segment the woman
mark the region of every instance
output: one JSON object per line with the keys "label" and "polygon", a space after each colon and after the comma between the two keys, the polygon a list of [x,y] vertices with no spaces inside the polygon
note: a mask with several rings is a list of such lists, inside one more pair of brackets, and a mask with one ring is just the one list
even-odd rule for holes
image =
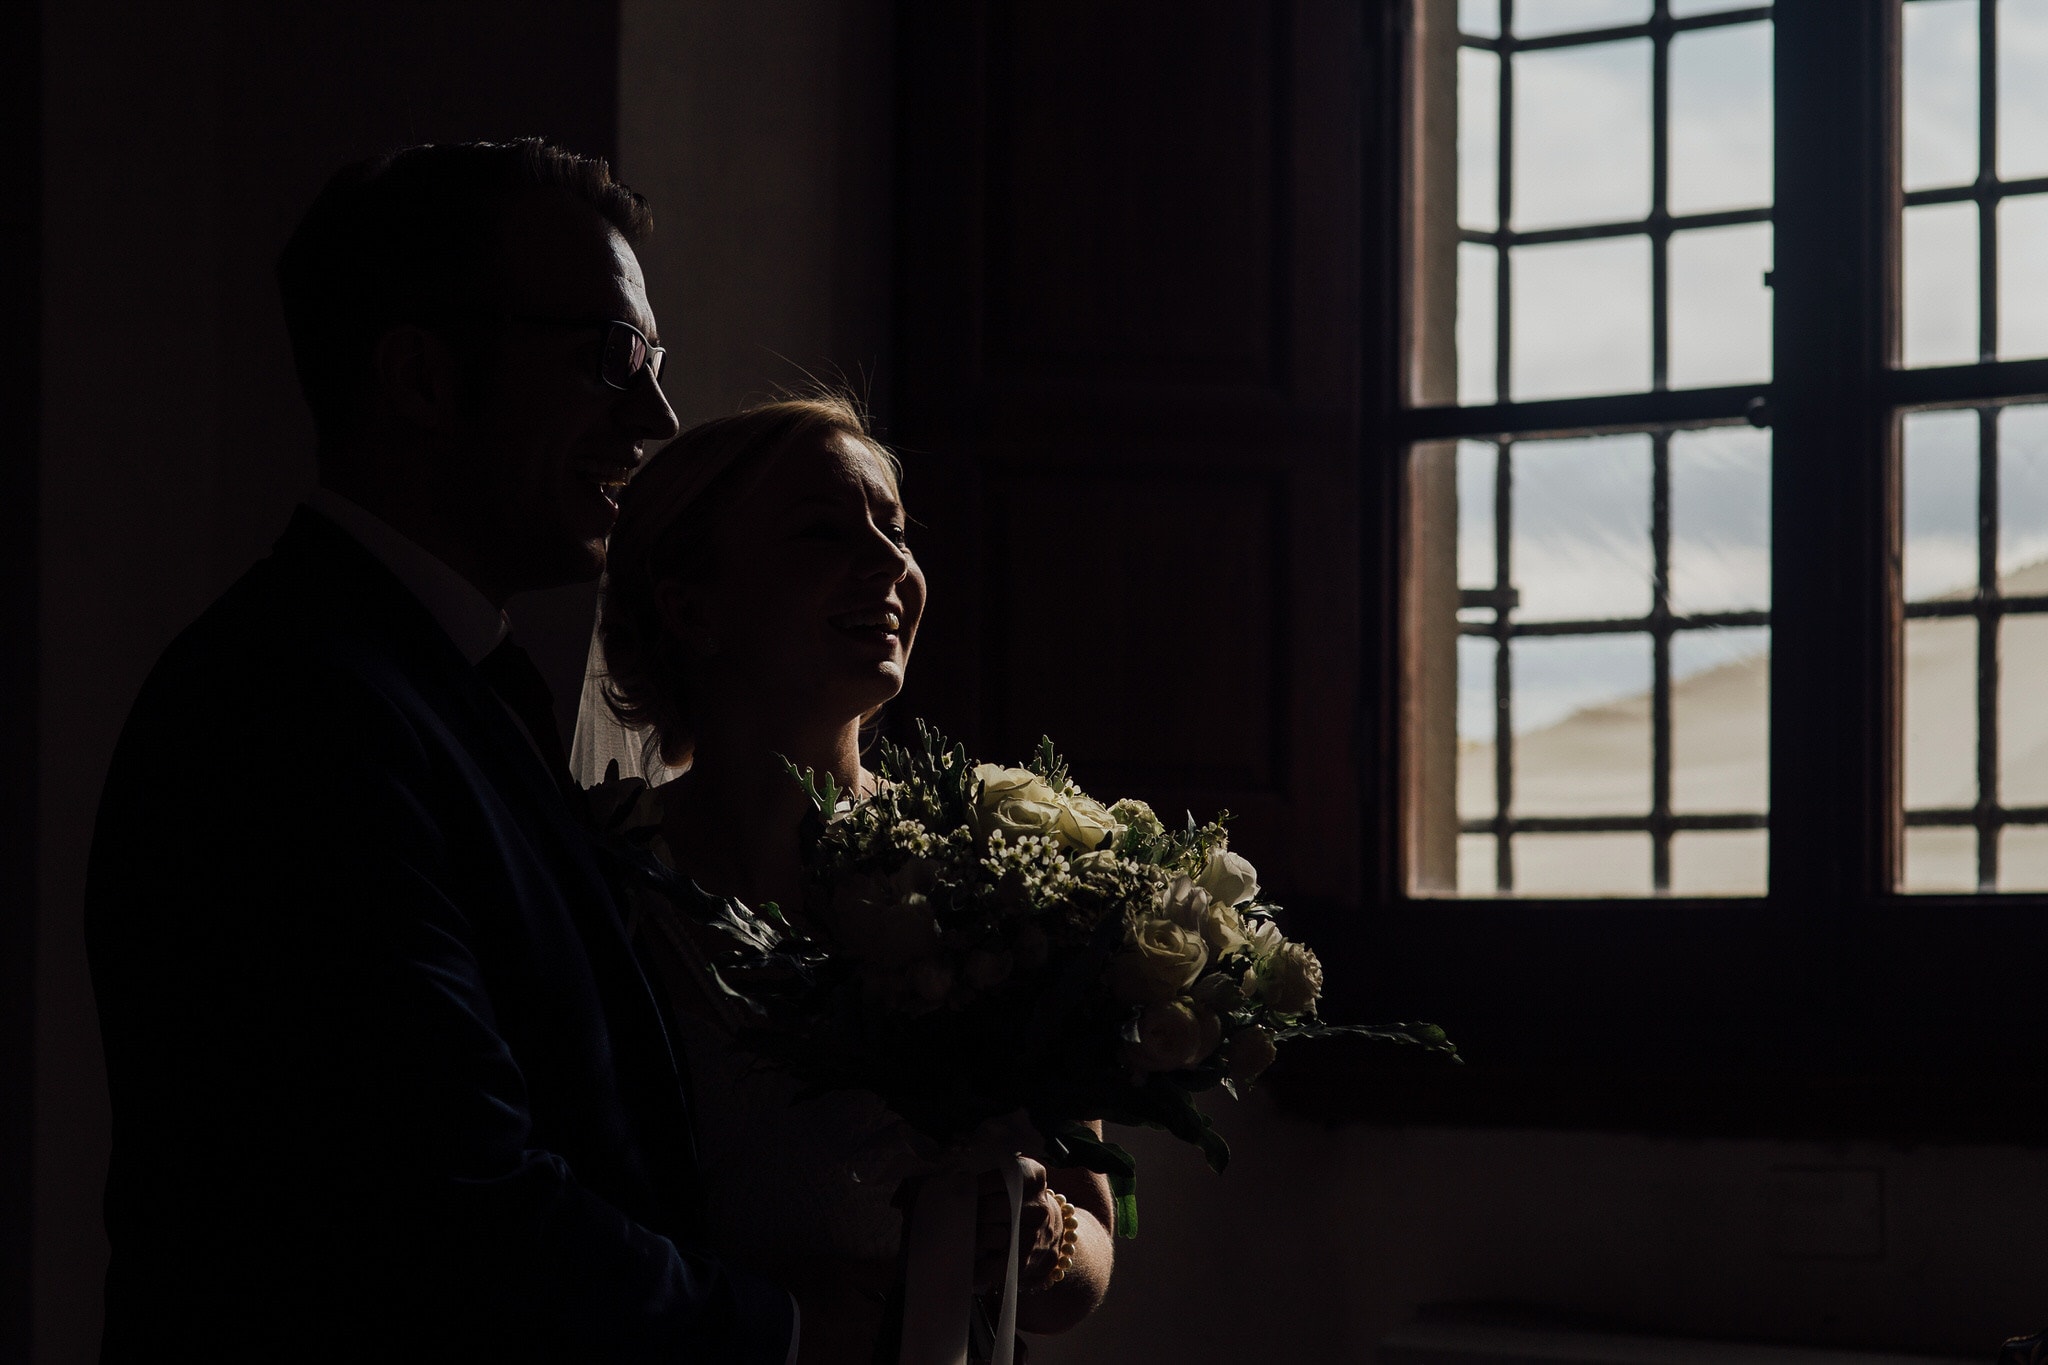
{"label": "woman", "polygon": [[[857,407],[840,396],[775,402],[691,429],[648,463],[621,496],[594,656],[602,649],[577,730],[578,771],[588,773],[612,756],[649,778],[630,820],[659,827],[655,850],[712,895],[791,907],[804,902],[799,830],[807,805],[782,760],[832,775],[842,791],[868,795],[876,779],[861,766],[862,724],[900,691],[925,602],[925,579],[909,547],[895,459],[869,436]],[[837,1094],[795,1103],[794,1081],[752,1063],[732,1042],[733,1025],[704,971],[705,944],[674,906],[648,895],[635,906],[635,935],[680,1018],[692,1078],[713,1245],[735,1260],[792,1284],[804,1306],[804,1359],[866,1361],[873,1352],[902,1234],[894,1182],[876,1173],[892,1143],[892,1119],[872,1096]],[[1089,1314],[1105,1294],[1112,1259],[1107,1182],[1084,1171],[1051,1172],[1020,1155],[1025,1187],[1017,1323],[1028,1332],[1061,1332]],[[1011,1215],[1001,1171],[982,1175],[976,1286],[991,1288],[1006,1265]],[[1078,1233],[1071,1269],[1055,1273],[1064,1226]]]}

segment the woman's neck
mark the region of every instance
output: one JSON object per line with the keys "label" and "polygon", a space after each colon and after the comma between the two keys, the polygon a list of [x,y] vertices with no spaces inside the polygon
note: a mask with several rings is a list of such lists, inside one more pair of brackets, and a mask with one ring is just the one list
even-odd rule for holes
{"label": "woman's neck", "polygon": [[736,897],[754,906],[771,900],[788,909],[797,906],[802,890],[800,833],[808,801],[783,762],[832,777],[842,794],[858,794],[867,782],[859,762],[858,723],[770,735],[738,716],[705,715],[688,772],[679,780],[667,806],[666,833],[680,863],[708,892]]}

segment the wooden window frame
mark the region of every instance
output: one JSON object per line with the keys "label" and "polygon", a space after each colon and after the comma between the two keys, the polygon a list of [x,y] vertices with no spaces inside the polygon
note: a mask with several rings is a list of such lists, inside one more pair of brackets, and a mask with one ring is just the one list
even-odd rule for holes
{"label": "wooden window frame", "polygon": [[[1419,103],[1417,23],[1408,3],[1368,7],[1362,116],[1363,259],[1361,788],[1368,881],[1360,914],[1317,927],[1338,967],[1333,1011],[1435,1018],[1451,1029],[1470,1061],[1456,1072],[1311,1052],[1281,1083],[1288,1102],[1326,1118],[1606,1126],[1703,1134],[2029,1140],[2048,1134],[2048,1038],[2025,967],[2048,947],[2048,896],[1903,896],[1894,889],[1901,844],[1898,663],[1901,639],[1899,413],[1915,407],[2048,397],[2048,360],[1898,370],[1900,2],[1845,7],[1784,0],[1775,9],[1774,377],[1770,385],[1462,408],[1413,405],[1411,327],[1419,273],[1412,230]],[[1416,443],[1499,432],[1571,434],[1713,420],[1758,420],[1774,430],[1770,892],[1759,899],[1445,900],[1410,895],[1411,704],[1405,642],[1416,606],[1409,590]]]}

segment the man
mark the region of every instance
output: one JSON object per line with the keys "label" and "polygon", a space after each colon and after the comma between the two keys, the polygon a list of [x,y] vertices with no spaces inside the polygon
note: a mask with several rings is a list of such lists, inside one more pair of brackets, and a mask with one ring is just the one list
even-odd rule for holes
{"label": "man", "polygon": [[122,737],[102,801],[87,896],[87,931],[115,1105],[105,1359],[784,1361],[794,1354],[790,1296],[688,1249],[695,1190],[685,1097],[660,1016],[579,825],[544,684],[507,635],[502,607],[512,593],[595,578],[615,511],[609,493],[677,422],[657,383],[662,353],[631,243],[649,226],[645,205],[595,161],[534,142],[414,147],[341,172],[318,199],[283,252],[278,273],[296,364],[318,433],[320,488],[263,561],[170,647],[145,686]]}

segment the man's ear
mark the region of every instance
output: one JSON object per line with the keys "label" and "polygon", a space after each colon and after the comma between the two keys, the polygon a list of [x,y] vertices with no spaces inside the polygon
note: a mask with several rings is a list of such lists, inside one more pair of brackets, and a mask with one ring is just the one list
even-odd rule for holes
{"label": "man's ear", "polygon": [[655,584],[654,595],[655,604],[665,629],[698,659],[710,658],[718,652],[718,646],[702,594],[676,579],[665,579]]}
{"label": "man's ear", "polygon": [[434,431],[447,431],[458,425],[461,409],[461,372],[456,356],[442,337],[424,328],[408,324],[389,328],[378,340],[373,352],[373,371],[380,404],[406,424]]}

